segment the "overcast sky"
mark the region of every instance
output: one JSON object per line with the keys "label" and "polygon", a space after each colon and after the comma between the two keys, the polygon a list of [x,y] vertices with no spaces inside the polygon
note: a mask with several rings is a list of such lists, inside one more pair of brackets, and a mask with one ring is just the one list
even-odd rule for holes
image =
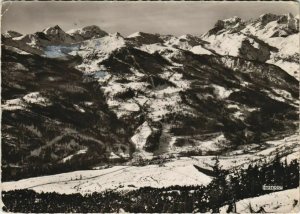
{"label": "overcast sky", "polygon": [[189,33],[190,34],[198,35],[206,32],[213,27],[217,20],[238,16],[244,19],[256,18],[262,14],[266,13],[285,14],[290,12],[296,16],[299,12],[299,5],[294,2],[73,2],[36,2],[7,2],[3,4],[2,13],[2,31],[13,30],[23,33],[32,33],[57,24],[66,31],[70,29],[77,28],[93,24],[98,26],[109,33],[119,32],[125,36],[138,31],[154,33],[181,35]]}

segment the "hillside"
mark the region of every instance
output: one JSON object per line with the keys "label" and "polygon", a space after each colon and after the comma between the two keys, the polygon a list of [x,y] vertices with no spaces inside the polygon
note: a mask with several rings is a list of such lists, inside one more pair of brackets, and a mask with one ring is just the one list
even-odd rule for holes
{"label": "hillside", "polygon": [[298,23],[300,19],[287,15],[276,16],[265,14],[256,20],[244,21],[236,17],[228,20],[218,21],[213,29],[201,36],[184,35],[180,37],[139,32],[126,37],[118,33],[110,34],[95,26],[90,26],[65,32],[58,26],[48,28],[34,34],[24,35],[11,31],[2,36],[2,165],[3,180],[14,180],[48,174],[52,174],[76,170],[90,169],[101,166],[125,164],[141,164],[146,161],[166,158],[231,154],[237,152],[244,154],[252,153],[248,148],[255,148],[255,152],[266,149],[268,141],[278,140],[295,134],[298,126],[299,84],[293,69],[300,64],[292,60],[297,58],[295,39],[299,32]]}
{"label": "hillside", "polygon": [[[237,213],[251,213],[256,212],[260,210],[260,212],[283,213],[298,213],[300,209],[298,201],[299,199],[299,188],[295,188],[297,189],[292,189],[268,194],[261,196],[256,197],[242,200],[237,202]],[[221,208],[220,213],[227,213],[226,211],[228,207],[229,206],[225,206]]]}

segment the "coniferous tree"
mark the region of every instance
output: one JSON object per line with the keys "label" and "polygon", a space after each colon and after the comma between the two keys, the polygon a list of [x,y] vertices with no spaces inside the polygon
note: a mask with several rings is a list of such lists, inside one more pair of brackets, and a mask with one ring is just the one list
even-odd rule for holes
{"label": "coniferous tree", "polygon": [[216,161],[214,166],[213,167],[213,171],[215,176],[213,180],[210,185],[210,193],[209,191],[210,196],[209,200],[213,210],[211,211],[215,212],[219,212],[219,208],[221,207],[222,203],[222,201],[226,201],[228,197],[227,198],[227,193],[226,176],[225,171],[221,169],[218,157],[216,157]]}

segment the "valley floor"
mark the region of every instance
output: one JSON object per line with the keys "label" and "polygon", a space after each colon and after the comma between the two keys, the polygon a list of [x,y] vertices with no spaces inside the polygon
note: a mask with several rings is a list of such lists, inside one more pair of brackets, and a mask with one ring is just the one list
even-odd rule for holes
{"label": "valley floor", "polygon": [[[208,185],[213,178],[208,175],[204,174],[206,170],[211,170],[215,162],[215,156],[192,156],[190,157],[179,157],[170,159],[166,159],[165,163],[159,164],[153,164],[142,166],[134,166],[130,165],[114,166],[110,168],[78,171],[53,175],[30,178],[17,181],[7,182],[2,183],[2,191],[7,191],[19,189],[31,189],[40,192],[55,192],[63,194],[100,192],[107,190],[114,190],[119,191],[136,189],[147,186],[159,188],[177,185],[181,186],[188,185]],[[239,154],[239,151],[223,156],[219,156],[220,165],[223,169],[230,170],[241,168],[246,168],[251,163],[260,163],[263,161],[272,161],[276,154],[278,154],[288,161],[300,157],[300,150],[298,142],[298,135],[297,134],[280,140],[267,142],[267,148],[253,154],[250,153],[246,154],[245,153]],[[197,166],[204,169],[204,173],[197,170]]]}

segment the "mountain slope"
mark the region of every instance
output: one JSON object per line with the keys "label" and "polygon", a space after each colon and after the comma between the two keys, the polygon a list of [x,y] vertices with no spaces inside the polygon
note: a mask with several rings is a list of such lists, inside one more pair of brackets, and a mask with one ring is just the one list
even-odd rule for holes
{"label": "mountain slope", "polygon": [[[125,38],[118,33],[108,34],[95,26],[89,26],[80,30],[65,32],[59,27],[55,26],[31,35],[3,37],[2,54],[2,142],[4,179],[13,179],[27,175],[31,176],[77,169],[86,169],[98,165],[129,161],[137,165],[145,160],[171,156],[210,155],[226,154],[237,150],[246,153],[249,146],[258,150],[265,148],[267,141],[286,137],[295,133],[297,129],[299,97],[299,82],[285,70],[268,62],[276,56],[286,56],[291,53],[288,48],[298,29],[292,24],[298,19],[275,16],[268,19],[263,16],[259,20],[246,22],[236,17],[228,20],[218,22],[214,28],[201,38],[189,35],[179,37],[139,32]],[[278,25],[277,31],[290,33],[284,38],[281,33],[265,38],[260,37],[259,28],[275,30],[266,26],[275,20]],[[272,39],[282,40],[276,47],[271,43]],[[255,26],[255,30],[246,32],[251,26]]]}
{"label": "mountain slope", "polygon": [[[284,213],[295,213],[299,212],[300,209],[298,201],[299,197],[299,188],[294,188],[296,189],[287,190],[268,194],[261,196],[256,197],[242,200],[237,202],[236,207],[237,205],[237,212],[247,213],[260,212]],[[220,213],[227,213],[228,206],[226,205],[220,209]]]}
{"label": "mountain slope", "polygon": [[265,14],[254,20],[244,21],[237,17],[224,20],[219,20],[213,28],[200,38],[211,43],[207,46],[222,55],[227,55],[236,56],[251,60],[256,60],[276,65],[280,67],[291,75],[292,75],[299,79],[298,69],[299,71],[299,19],[290,14],[284,15]]}
{"label": "mountain slope", "polygon": [[[2,166],[4,177],[7,169],[16,168],[20,174],[39,174],[55,164],[62,164],[61,169],[66,169],[70,166],[79,168],[96,163],[109,161],[112,150],[120,159],[129,157],[131,144],[127,140],[127,127],[121,123],[108,108],[102,93],[98,89],[97,83],[93,79],[83,76],[81,72],[70,67],[70,63],[75,63],[76,58],[69,61],[52,60],[33,55],[21,55],[2,48],[2,158]],[[64,161],[67,156],[70,161]],[[74,158],[78,160],[73,162]]]}

